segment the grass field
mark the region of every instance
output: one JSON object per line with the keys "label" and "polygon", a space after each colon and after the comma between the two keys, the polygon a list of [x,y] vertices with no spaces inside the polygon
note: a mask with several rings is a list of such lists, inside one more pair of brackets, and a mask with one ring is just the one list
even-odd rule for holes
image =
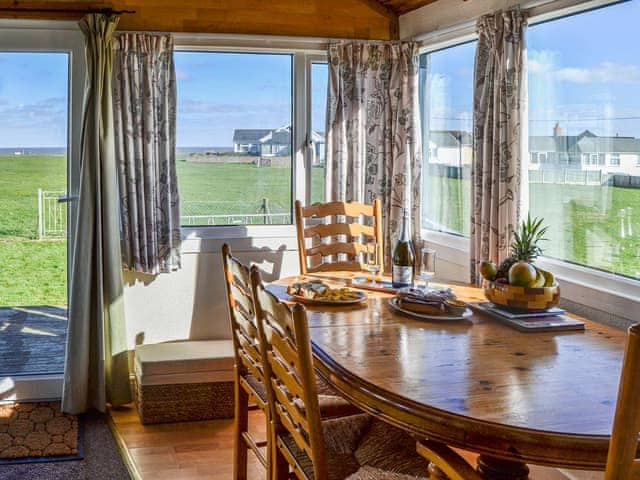
{"label": "grass field", "polygon": [[[37,240],[37,189],[64,190],[66,183],[65,158],[58,156],[0,156],[0,305],[66,304],[66,241],[57,240],[45,241]],[[533,215],[544,217],[549,226],[549,241],[544,246],[547,255],[640,278],[640,190],[590,186],[534,184],[531,189]],[[264,197],[268,198],[272,212],[289,212],[291,201],[291,170],[287,168],[260,168],[246,164],[215,164],[178,161],[179,188],[183,205],[188,206],[190,202],[221,202],[204,207],[208,214],[232,211],[236,213],[256,213]],[[425,209],[428,218],[454,231],[467,234],[470,204],[468,181],[437,178],[429,178],[429,190],[433,192]],[[322,201],[324,169],[314,168],[312,172],[312,201]],[[629,209],[629,218],[625,222],[625,236],[621,235],[619,209]]]}
{"label": "grass field", "polygon": [[0,306],[37,305],[67,305],[66,284],[66,240],[37,241],[37,191],[39,187],[49,190],[64,190],[66,185],[66,158],[61,156],[28,156],[22,157],[0,156]]}
{"label": "grass field", "polygon": [[[547,241],[542,244],[545,255],[640,279],[640,189],[630,189],[584,185],[530,184],[530,209],[532,216],[543,217],[548,228]],[[433,193],[431,202],[426,202],[425,217],[449,230],[469,235],[470,201],[470,180],[464,180],[430,177],[429,187]],[[624,218],[618,216],[624,208]]]}

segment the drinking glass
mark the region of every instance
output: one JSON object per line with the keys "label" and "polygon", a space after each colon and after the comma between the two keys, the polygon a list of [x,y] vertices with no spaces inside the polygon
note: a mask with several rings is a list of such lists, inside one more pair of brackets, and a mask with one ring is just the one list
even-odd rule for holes
{"label": "drinking glass", "polygon": [[435,277],[435,273],[436,251],[430,248],[425,247],[420,250],[418,265],[419,270],[418,277],[424,281],[424,291],[428,290],[429,281]]}
{"label": "drinking glass", "polygon": [[366,244],[365,258],[365,262],[367,270],[372,274],[372,285],[377,285],[376,277],[381,268],[380,261],[382,257],[381,245],[375,242],[370,242]]}

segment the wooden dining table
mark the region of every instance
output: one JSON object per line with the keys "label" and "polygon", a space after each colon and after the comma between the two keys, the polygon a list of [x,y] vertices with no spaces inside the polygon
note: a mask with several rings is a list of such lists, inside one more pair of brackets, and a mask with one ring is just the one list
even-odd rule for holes
{"label": "wooden dining table", "polygon": [[[524,333],[476,310],[469,319],[457,321],[425,321],[398,314],[389,305],[390,294],[367,291],[368,299],[360,305],[341,307],[307,305],[313,352],[318,372],[342,395],[366,412],[422,438],[478,453],[477,469],[485,478],[519,480],[528,477],[527,463],[588,470],[604,470],[617,396],[626,333],[583,318],[585,331]],[[485,300],[481,289],[448,284],[461,300],[472,302]],[[286,292],[286,286],[303,278],[291,277],[270,284],[270,290],[284,300],[292,301]],[[339,285],[350,285],[351,274],[314,275]]]}

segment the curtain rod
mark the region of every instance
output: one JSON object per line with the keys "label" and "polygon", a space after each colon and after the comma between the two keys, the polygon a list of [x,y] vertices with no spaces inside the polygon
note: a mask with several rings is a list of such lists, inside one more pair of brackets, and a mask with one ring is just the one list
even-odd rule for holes
{"label": "curtain rod", "polygon": [[9,12],[32,13],[61,13],[80,14],[101,13],[106,15],[135,14],[136,10],[115,10],[111,8],[105,8],[69,9],[38,8],[21,7],[0,7],[0,12]]}

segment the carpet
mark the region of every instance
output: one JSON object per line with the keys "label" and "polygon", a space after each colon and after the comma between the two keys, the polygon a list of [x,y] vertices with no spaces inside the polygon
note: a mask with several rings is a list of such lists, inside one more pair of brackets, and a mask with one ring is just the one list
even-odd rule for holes
{"label": "carpet", "polygon": [[42,458],[59,456],[72,457],[78,455],[78,420],[76,416],[62,413],[60,409],[60,402],[39,402],[37,403],[21,403],[0,405],[0,464],[4,461],[31,458]]}
{"label": "carpet", "polygon": [[85,455],[81,460],[59,461],[54,461],[43,463],[11,464],[0,465],[0,480],[127,480],[131,478],[125,465],[119,453],[118,448],[107,423],[106,416],[97,412],[91,412],[86,414],[78,416],[79,427],[82,432],[79,448]]}

